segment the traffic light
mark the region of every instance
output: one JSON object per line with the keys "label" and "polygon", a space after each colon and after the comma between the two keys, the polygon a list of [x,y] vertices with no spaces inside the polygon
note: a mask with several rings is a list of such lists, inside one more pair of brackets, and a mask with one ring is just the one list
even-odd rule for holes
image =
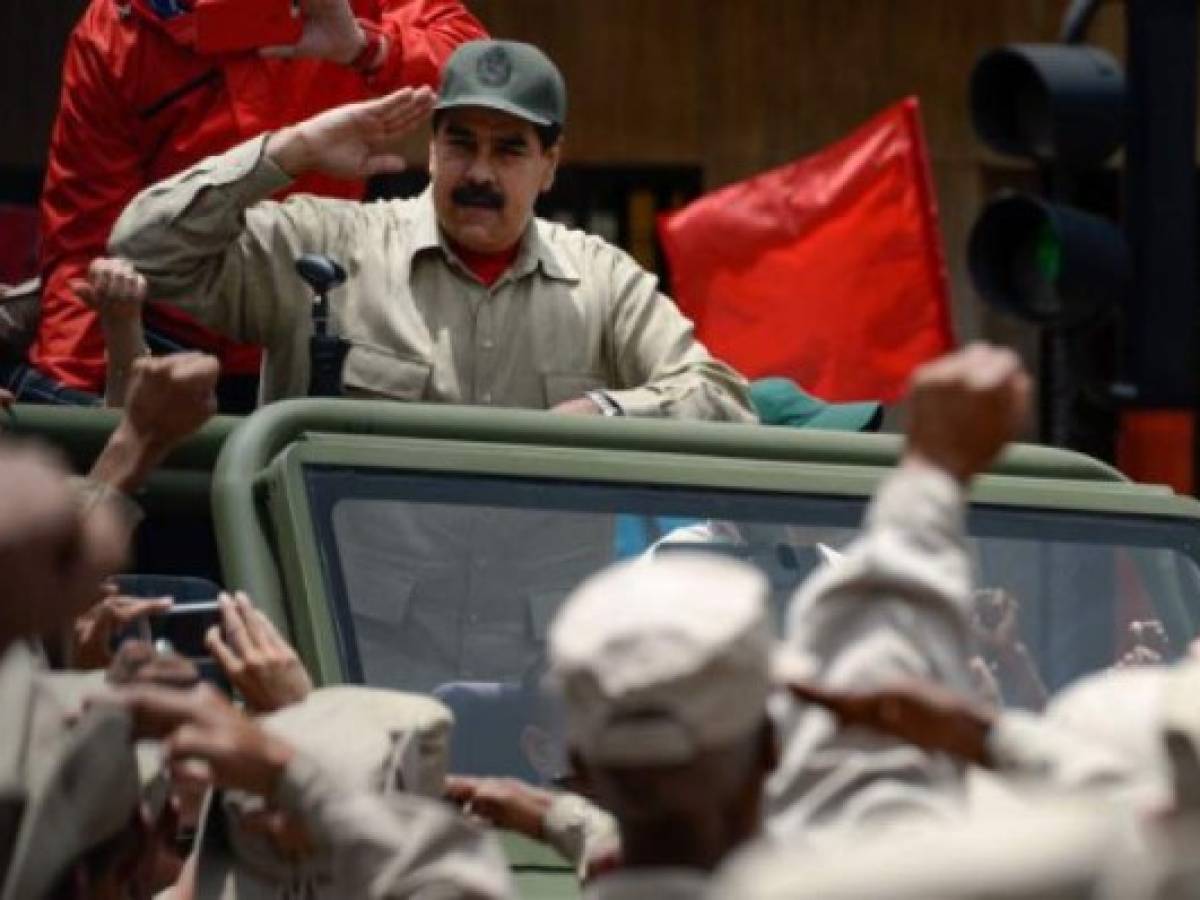
{"label": "traffic light", "polygon": [[1108,221],[1073,208],[1026,194],[1008,193],[993,200],[973,228],[968,245],[969,268],[978,292],[996,307],[1039,324],[1070,329],[1088,324],[1124,300],[1132,270],[1124,234]]}
{"label": "traffic light", "polygon": [[[1064,17],[1060,44],[1014,44],[985,52],[971,74],[970,114],[978,136],[996,152],[1033,161],[1043,184],[1039,194],[1006,194],[990,200],[971,231],[967,264],[978,293],[992,305],[1042,326],[1042,438],[1111,458],[1114,433],[1119,430],[1119,462],[1129,475],[1191,491],[1197,482],[1177,473],[1200,472],[1200,434],[1195,413],[1200,394],[1200,281],[1196,154],[1198,5],[1195,0],[1140,0],[1125,3],[1126,70],[1104,50],[1079,44],[1103,0],[1071,0]],[[1122,226],[1085,208],[1083,189],[1122,147],[1124,151],[1120,176]]]}
{"label": "traffic light", "polygon": [[985,300],[1003,310],[1042,325],[1074,328],[1087,323],[1122,301],[1132,281],[1132,266],[1125,236],[1115,223],[1071,206],[1070,186],[1077,174],[1103,165],[1124,142],[1125,78],[1114,57],[1091,46],[1016,44],[988,51],[977,63],[970,82],[971,117],[978,136],[996,152],[1031,160],[1039,165],[1049,198],[1011,192],[992,199],[976,223],[968,243],[968,265],[975,287]]}

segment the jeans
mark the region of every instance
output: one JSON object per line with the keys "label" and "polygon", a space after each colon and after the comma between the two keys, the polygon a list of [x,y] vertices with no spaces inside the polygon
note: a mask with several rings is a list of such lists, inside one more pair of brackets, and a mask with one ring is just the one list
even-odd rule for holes
{"label": "jeans", "polygon": [[14,394],[18,402],[44,405],[95,406],[101,405],[103,399],[88,392],[71,388],[22,361],[0,362],[0,385],[6,388]]}

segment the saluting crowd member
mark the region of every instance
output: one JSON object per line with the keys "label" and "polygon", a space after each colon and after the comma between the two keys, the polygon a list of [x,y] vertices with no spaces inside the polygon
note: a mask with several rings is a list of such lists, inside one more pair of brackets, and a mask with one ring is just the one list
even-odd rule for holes
{"label": "saluting crowd member", "polygon": [[[105,381],[105,345],[98,318],[78,296],[71,282],[84,277],[90,263],[102,254],[113,224],[123,208],[146,186],[267,130],[275,130],[344,103],[382,95],[405,85],[437,85],[442,64],[461,42],[484,36],[484,29],[459,0],[303,0],[304,31],[298,45],[274,53],[293,58],[265,58],[254,51],[209,53],[200,35],[193,0],[92,0],[71,36],[64,65],[62,99],[53,132],[41,205],[43,300],[39,332],[27,365],[10,366],[0,377],[23,400],[49,402],[94,402]],[[259,367],[259,349],[211,332],[172,305],[152,304],[146,315],[163,348],[173,344],[210,351],[220,358],[224,380],[232,386],[252,384]],[[353,199],[363,196],[362,176],[337,178],[312,171],[284,189]],[[235,0],[241,15],[261,0]]]}
{"label": "saluting crowd member", "polygon": [[[167,298],[226,336],[266,347],[262,400],[305,394],[309,381],[310,297],[293,268],[303,252],[327,254],[344,264],[350,280],[332,296],[332,329],[350,345],[342,376],[345,395],[613,414],[753,421],[744,380],[695,341],[692,325],[630,256],[595,237],[535,218],[534,202],[552,184],[561,154],[567,102],[563,77],[545,54],[528,44],[482,40],[463,45],[447,64],[439,97],[426,89],[401,91],[381,100],[351,104],[244,143],[143,192],[120,217],[109,246],[113,255],[126,258],[148,279],[151,295]],[[267,199],[307,175],[355,179],[403,166],[396,144],[434,111],[430,150],[431,188],[417,199],[365,205],[300,196],[278,204]]]}

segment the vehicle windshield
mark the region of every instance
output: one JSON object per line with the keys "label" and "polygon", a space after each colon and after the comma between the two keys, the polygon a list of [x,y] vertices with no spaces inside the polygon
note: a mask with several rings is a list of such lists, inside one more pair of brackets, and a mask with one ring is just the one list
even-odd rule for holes
{"label": "vehicle windshield", "polygon": [[[556,611],[576,584],[615,560],[698,550],[735,556],[757,566],[771,581],[776,617],[781,624],[788,600],[808,574],[851,544],[866,505],[862,498],[410,472],[309,464],[304,477],[344,666],[352,679],[379,686],[434,693],[451,707],[457,718],[452,765],[456,771],[515,775],[544,784],[564,772],[556,711],[542,688],[546,634]],[[979,653],[972,662],[982,693],[1011,705],[1038,708],[1048,694],[1085,673],[1116,665],[1179,656],[1200,629],[1200,535],[1192,523],[1158,518],[977,506],[969,517],[970,548],[976,572],[975,617]]]}

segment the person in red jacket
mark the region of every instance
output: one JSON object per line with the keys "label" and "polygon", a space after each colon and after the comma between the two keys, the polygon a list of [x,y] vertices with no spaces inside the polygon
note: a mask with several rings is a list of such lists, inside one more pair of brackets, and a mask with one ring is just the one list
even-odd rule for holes
{"label": "person in red jacket", "polygon": [[[460,43],[487,36],[481,24],[459,0],[301,0],[304,33],[294,46],[219,55],[199,53],[193,0],[93,0],[71,35],[66,55],[60,106],[52,136],[41,208],[42,320],[27,365],[0,374],[0,382],[26,401],[97,403],[105,378],[104,342],[97,316],[70,288],[71,281],[84,278],[91,260],[103,255],[111,227],[126,204],[143,188],[261,132],[285,127],[326,109],[409,85],[437,85],[442,64]],[[151,346],[197,348],[219,356],[225,378],[241,382],[242,407],[254,405],[244,388],[258,377],[259,350],[215,335],[169,305],[149,304],[145,320]],[[365,185],[312,176],[299,179],[288,191],[358,199]]]}

